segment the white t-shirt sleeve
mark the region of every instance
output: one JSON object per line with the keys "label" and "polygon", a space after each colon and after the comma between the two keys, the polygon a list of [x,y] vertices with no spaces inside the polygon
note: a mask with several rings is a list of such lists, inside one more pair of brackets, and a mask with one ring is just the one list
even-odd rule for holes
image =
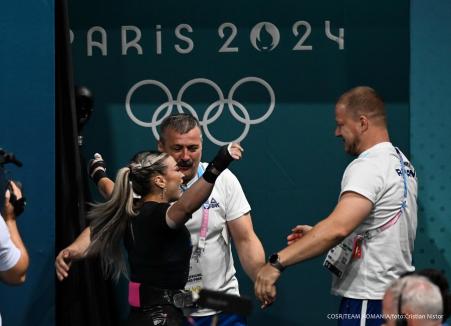
{"label": "white t-shirt sleeve", "polygon": [[0,272],[6,271],[10,269],[16,265],[19,259],[21,254],[19,249],[15,246],[11,240],[10,236],[9,231],[4,220],[0,214]]}
{"label": "white t-shirt sleeve", "polygon": [[225,217],[226,221],[230,221],[236,219],[249,212],[251,208],[246,198],[240,183],[237,178],[230,170],[226,169],[220,176],[223,180],[223,190],[225,193]]}
{"label": "white t-shirt sleeve", "polygon": [[347,167],[344,173],[341,186],[341,191],[340,196],[346,192],[355,192],[365,197],[375,204],[378,198],[378,194],[382,191],[384,182],[383,177],[378,166],[369,160],[367,159],[356,159]]}

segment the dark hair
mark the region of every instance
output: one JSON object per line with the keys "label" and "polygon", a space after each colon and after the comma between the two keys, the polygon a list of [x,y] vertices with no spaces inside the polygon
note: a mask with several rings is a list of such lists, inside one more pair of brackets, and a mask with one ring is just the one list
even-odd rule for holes
{"label": "dark hair", "polygon": [[160,140],[163,144],[165,140],[164,138],[166,129],[172,129],[181,134],[184,134],[197,127],[200,129],[200,123],[193,115],[185,113],[180,113],[171,115],[164,119],[160,127]]}
{"label": "dark hair", "polygon": [[351,89],[342,95],[337,102],[338,105],[343,105],[350,114],[355,118],[357,118],[361,115],[365,115],[369,118],[379,118],[386,126],[386,115],[384,106],[384,102],[382,98],[373,88],[366,86],[360,86]]}
{"label": "dark hair", "polygon": [[152,176],[166,173],[166,168],[165,161],[169,154],[154,151],[145,151],[136,153],[128,166],[120,169],[117,174],[114,187],[113,192],[109,200],[103,203],[92,204],[92,208],[88,213],[88,218],[93,219],[90,225],[91,233],[91,242],[87,250],[88,255],[101,254],[101,259],[102,271],[106,277],[112,277],[117,280],[121,273],[126,274],[127,269],[124,260],[120,244],[130,219],[138,214],[139,209],[141,202],[134,199],[138,196],[144,196],[154,191],[151,181]]}

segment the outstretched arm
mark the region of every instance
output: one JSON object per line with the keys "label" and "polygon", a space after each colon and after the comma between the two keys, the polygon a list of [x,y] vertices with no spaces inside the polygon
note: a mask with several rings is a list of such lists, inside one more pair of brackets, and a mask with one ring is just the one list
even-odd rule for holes
{"label": "outstretched arm", "polygon": [[241,263],[246,273],[253,282],[255,282],[258,272],[265,263],[265,256],[263,246],[254,231],[250,213],[246,213],[240,217],[229,222],[227,224],[236,248]]}
{"label": "outstretched arm", "polygon": [[59,281],[62,281],[69,276],[69,272],[72,262],[72,261],[83,258],[90,243],[90,236],[91,232],[89,227],[86,227],[83,231],[77,238],[74,242],[64,249],[60,251],[55,260],[55,265],[57,277]]}
{"label": "outstretched arm", "polygon": [[[371,213],[373,205],[371,201],[363,196],[353,192],[346,192],[341,196],[339,201],[333,212],[325,219],[320,222],[299,239],[279,252],[280,263],[285,267],[304,261],[322,254],[339,243],[364,221],[363,220]],[[267,263],[260,271],[257,276],[257,280],[255,284],[255,294],[264,305],[270,304],[275,300],[276,294],[275,284],[280,276],[280,271]]]}
{"label": "outstretched arm", "polygon": [[[89,227],[86,227],[73,243],[59,252],[55,260],[55,267],[58,280],[62,281],[69,276],[69,273],[72,261],[84,258],[86,253],[86,251],[90,244],[91,231]],[[114,182],[106,176],[106,165],[101,155],[96,152],[93,159],[90,160],[88,164],[88,173],[90,177],[97,186],[100,193],[104,199],[109,199],[114,189]]]}
{"label": "outstretched arm", "polygon": [[352,192],[348,192],[343,194],[333,212],[324,220],[315,225],[305,236],[295,243],[283,249],[279,254],[283,266],[289,266],[322,254],[339,243],[364,221],[363,220],[371,213],[373,204],[369,199],[359,194]]}

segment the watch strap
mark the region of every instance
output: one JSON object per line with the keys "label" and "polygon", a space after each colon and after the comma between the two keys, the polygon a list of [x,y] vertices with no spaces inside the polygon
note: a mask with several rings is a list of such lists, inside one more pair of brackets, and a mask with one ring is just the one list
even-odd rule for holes
{"label": "watch strap", "polygon": [[281,272],[282,272],[287,268],[280,263],[280,258],[278,254],[272,254],[269,260],[270,265],[277,269]]}

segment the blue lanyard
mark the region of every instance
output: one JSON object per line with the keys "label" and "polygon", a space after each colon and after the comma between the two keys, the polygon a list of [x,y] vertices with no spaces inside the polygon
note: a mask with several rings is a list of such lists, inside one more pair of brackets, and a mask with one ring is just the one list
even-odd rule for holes
{"label": "blue lanyard", "polygon": [[402,157],[402,155],[400,151],[396,146],[395,149],[398,155],[400,161],[401,169],[401,173],[403,178],[404,188],[404,199],[402,204],[402,208],[405,208],[406,206],[406,200],[408,191],[407,184],[407,173],[405,169],[404,161]]}
{"label": "blue lanyard", "polygon": [[404,197],[399,210],[394,217],[391,218],[388,222],[381,226],[377,228],[372,230],[368,230],[362,234],[358,234],[357,237],[361,239],[370,239],[379,233],[387,229],[395,224],[401,216],[402,212],[407,206],[406,202],[408,190],[407,185],[407,173],[405,169],[404,162],[402,155],[399,149],[395,147],[395,149],[398,155],[401,167],[401,173],[403,177],[404,193]]}
{"label": "blue lanyard", "polygon": [[199,179],[203,174],[204,172],[204,170],[200,162],[199,163],[197,175]]}

